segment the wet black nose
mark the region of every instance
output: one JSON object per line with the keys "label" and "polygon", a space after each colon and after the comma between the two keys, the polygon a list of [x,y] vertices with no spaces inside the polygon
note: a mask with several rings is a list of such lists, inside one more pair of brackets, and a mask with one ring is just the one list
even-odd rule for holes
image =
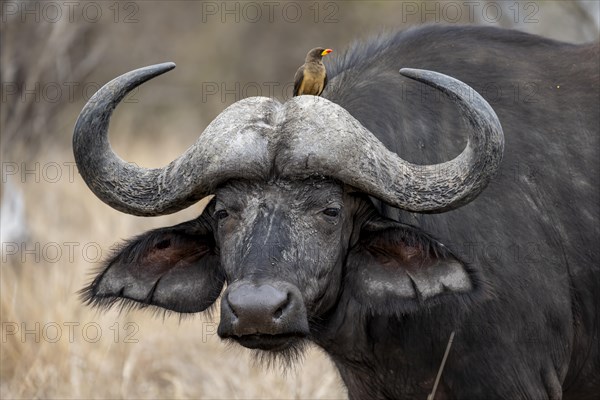
{"label": "wet black nose", "polygon": [[221,321],[218,334],[222,337],[240,337],[250,335],[305,335],[308,331],[308,326],[305,308],[300,293],[295,286],[283,283],[271,284],[263,284],[241,283],[243,284],[232,285],[223,296],[221,308]]}

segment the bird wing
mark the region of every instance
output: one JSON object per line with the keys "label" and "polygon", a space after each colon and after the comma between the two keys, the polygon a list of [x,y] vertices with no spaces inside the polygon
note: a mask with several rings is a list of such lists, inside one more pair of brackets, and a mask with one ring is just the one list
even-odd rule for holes
{"label": "bird wing", "polygon": [[321,91],[321,94],[327,85],[328,81],[327,72],[325,71],[324,81],[323,83],[323,87]]}
{"label": "bird wing", "polygon": [[294,77],[294,85],[293,96],[298,96],[298,93],[303,81],[304,77],[304,65],[303,65],[298,68],[298,69]]}

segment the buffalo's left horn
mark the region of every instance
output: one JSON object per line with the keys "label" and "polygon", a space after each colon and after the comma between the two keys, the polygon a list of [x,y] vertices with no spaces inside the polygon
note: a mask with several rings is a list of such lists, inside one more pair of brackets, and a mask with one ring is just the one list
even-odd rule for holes
{"label": "buffalo's left horn", "polygon": [[[489,104],[476,92],[463,82],[437,72],[404,68],[400,72],[404,75],[438,89],[451,98],[461,111],[460,116],[464,118],[469,128],[467,146],[456,158],[440,164],[418,165],[408,162],[386,148],[384,144],[370,131],[345,114],[345,110],[323,104],[321,112],[338,122],[328,127],[331,132],[322,127],[323,134],[304,135],[301,139],[302,147],[296,153],[305,157],[295,157],[301,161],[295,168],[305,174],[311,172],[333,177],[400,209],[422,213],[440,213],[461,207],[474,199],[485,188],[500,166],[504,149],[504,135],[498,118]],[[310,103],[311,99],[300,97],[294,101]]]}
{"label": "buffalo's left horn", "polygon": [[[468,141],[464,150],[455,158],[443,163],[431,165],[415,165],[407,162],[403,163],[409,178],[402,190],[408,201],[398,205],[405,210],[420,212],[444,212],[463,206],[477,197],[497,171],[503,158],[504,144],[503,131],[497,116],[489,104],[477,92],[461,81],[446,75],[432,71],[404,68],[399,71],[403,75],[436,88],[451,98],[461,111],[461,116],[471,128],[468,134]],[[396,195],[392,195],[397,203],[399,199]],[[414,200],[410,201],[411,195],[415,195]]]}

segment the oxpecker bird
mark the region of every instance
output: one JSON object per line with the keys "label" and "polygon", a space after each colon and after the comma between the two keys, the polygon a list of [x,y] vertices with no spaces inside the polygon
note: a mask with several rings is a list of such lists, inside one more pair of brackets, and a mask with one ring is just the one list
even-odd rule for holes
{"label": "oxpecker bird", "polygon": [[304,64],[298,68],[294,78],[294,89],[293,96],[306,95],[312,95],[319,96],[323,91],[327,83],[327,76],[325,67],[322,61],[322,57],[332,52],[332,49],[327,49],[319,47],[313,49],[308,52]]}

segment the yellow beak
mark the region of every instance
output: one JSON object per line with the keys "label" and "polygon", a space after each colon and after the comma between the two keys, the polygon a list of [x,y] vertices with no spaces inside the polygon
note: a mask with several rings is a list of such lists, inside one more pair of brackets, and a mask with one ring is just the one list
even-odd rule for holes
{"label": "yellow beak", "polygon": [[334,50],[330,49],[325,49],[321,54],[321,56],[324,56],[332,52]]}

